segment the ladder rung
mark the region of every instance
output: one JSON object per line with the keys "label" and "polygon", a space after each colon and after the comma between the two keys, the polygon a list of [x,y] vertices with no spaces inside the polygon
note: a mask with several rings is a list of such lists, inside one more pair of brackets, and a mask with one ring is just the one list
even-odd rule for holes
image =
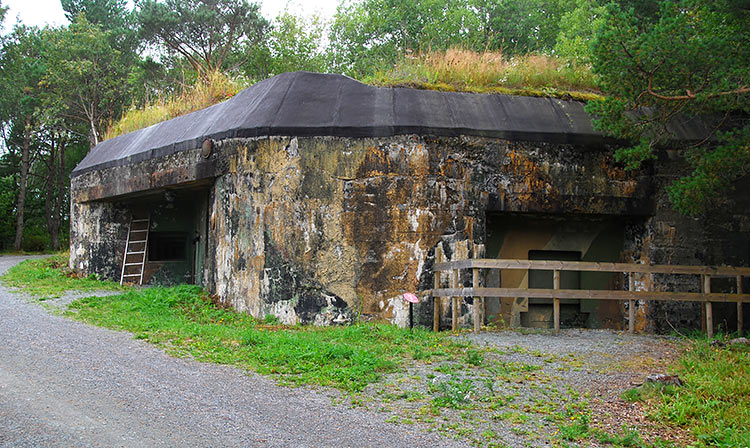
{"label": "ladder rung", "polygon": [[124,274],[123,277],[133,277],[137,276],[139,277],[143,274]]}
{"label": "ladder rung", "polygon": [[125,256],[130,255],[139,254],[143,254],[146,252],[144,251],[136,251],[134,252],[127,252],[127,255]]}
{"label": "ladder rung", "polygon": [[125,266],[139,266],[143,264],[144,263],[125,263]]}
{"label": "ladder rung", "polygon": [[128,242],[131,244],[144,243],[148,241],[146,240],[139,240],[137,241],[132,241]]}
{"label": "ladder rung", "polygon": [[131,223],[140,222],[147,222],[150,220],[148,219],[133,219],[132,221],[131,219]]}
{"label": "ladder rung", "polygon": [[136,232],[148,232],[148,229],[144,229],[140,230],[130,230],[131,233]]}

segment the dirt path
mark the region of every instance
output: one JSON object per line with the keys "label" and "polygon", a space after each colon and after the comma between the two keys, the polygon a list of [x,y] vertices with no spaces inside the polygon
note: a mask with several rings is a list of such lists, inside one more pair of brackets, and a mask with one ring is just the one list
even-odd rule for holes
{"label": "dirt path", "polygon": [[[106,330],[59,317],[0,286],[0,447],[138,446],[234,446],[309,447],[360,446],[364,447],[467,446],[425,431],[426,425],[387,425],[382,414],[332,404],[328,394],[307,389],[280,388],[270,379],[231,368],[169,357],[157,348],[133,339],[132,334]],[[25,258],[21,257],[0,257],[0,274]]]}

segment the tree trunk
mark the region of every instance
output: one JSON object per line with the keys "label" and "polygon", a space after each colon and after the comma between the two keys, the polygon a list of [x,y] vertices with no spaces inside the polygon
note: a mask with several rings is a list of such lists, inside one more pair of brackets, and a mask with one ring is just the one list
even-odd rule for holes
{"label": "tree trunk", "polygon": [[96,124],[92,118],[89,119],[90,125],[90,133],[89,137],[90,143],[90,150],[94,148],[99,142],[99,134],[97,129]]}
{"label": "tree trunk", "polygon": [[53,225],[53,200],[55,183],[56,163],[55,137],[52,133],[51,140],[49,158],[46,162],[48,175],[46,181],[45,210],[45,215],[48,232],[52,235]]}
{"label": "tree trunk", "polygon": [[53,217],[53,225],[51,235],[52,250],[56,251],[60,250],[59,233],[61,227],[62,215],[62,204],[66,195],[65,186],[66,173],[65,170],[65,157],[66,141],[61,139],[58,146],[59,170],[57,174],[57,181],[58,181],[56,202]]}
{"label": "tree trunk", "polygon": [[17,206],[17,212],[16,235],[14,243],[14,250],[20,251],[22,246],[24,223],[24,209],[30,159],[29,154],[30,150],[31,128],[31,117],[29,114],[26,119],[22,149],[21,172],[19,180],[19,188]]}

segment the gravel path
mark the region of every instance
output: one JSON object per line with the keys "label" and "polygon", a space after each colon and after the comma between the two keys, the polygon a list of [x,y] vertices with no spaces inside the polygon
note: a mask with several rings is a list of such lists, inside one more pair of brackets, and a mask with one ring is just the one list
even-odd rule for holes
{"label": "gravel path", "polygon": [[[403,447],[466,446],[425,431],[426,425],[394,425],[383,423],[385,416],[364,410],[332,405],[330,396],[310,389],[277,387],[270,379],[236,369],[170,357],[147,343],[135,340],[130,333],[111,331],[62,318],[0,286],[0,447],[61,446],[272,446],[330,446]],[[0,274],[27,257],[0,256]]]}
{"label": "gravel path", "polygon": [[[391,374],[384,382],[370,385],[365,392],[367,407],[390,415],[390,421],[428,422],[439,432],[449,437],[458,435],[478,446],[539,447],[559,446],[598,447],[599,443],[593,439],[574,441],[562,438],[559,427],[574,424],[586,418],[590,425],[611,434],[622,433],[623,428],[636,428],[643,440],[652,441],[657,437],[670,439],[678,446],[686,446],[683,432],[662,425],[647,418],[642,404],[627,402],[620,397],[623,392],[644,381],[645,376],[652,373],[666,373],[665,369],[679,354],[683,346],[676,338],[651,335],[634,335],[610,330],[566,329],[555,336],[551,330],[503,331],[461,334],[457,339],[472,342],[475,350],[481,350],[473,360],[467,357],[427,365],[419,363],[412,364],[406,373]],[[436,411],[431,406],[435,397],[451,401]]]}

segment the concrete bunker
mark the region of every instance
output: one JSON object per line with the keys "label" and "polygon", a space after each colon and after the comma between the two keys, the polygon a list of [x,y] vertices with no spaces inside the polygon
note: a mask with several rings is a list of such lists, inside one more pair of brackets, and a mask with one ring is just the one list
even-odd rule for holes
{"label": "concrete bunker", "polygon": [[[72,173],[71,268],[119,279],[130,220],[147,210],[153,219],[153,233],[165,232],[153,241],[179,252],[179,260],[151,259],[148,282],[193,281],[219,297],[222,302],[259,317],[272,313],[286,323],[335,324],[361,319],[384,319],[400,325],[408,324],[408,309],[401,294],[431,288],[435,249],[439,245],[450,258],[476,243],[486,244],[491,257],[578,257],[582,260],[685,264],[750,264],[750,219],[744,207],[725,207],[725,214],[701,221],[686,219],[673,212],[663,187],[685,168],[678,151],[662,151],[660,160],[641,173],[625,172],[612,158],[615,143],[593,130],[581,103],[554,99],[369,87],[344,76],[297,72],[280,75],[254,85],[224,103],[103,142],[86,157]],[[639,305],[639,329],[666,330],[665,316],[677,327],[700,326],[700,309],[684,303]],[[619,327],[624,310],[620,304],[566,303],[568,325]],[[545,326],[545,302],[517,299],[495,303],[494,320],[509,325]],[[622,283],[617,276],[583,274],[565,281],[586,285]],[[679,139],[692,140],[706,134],[699,122],[674,129]],[[532,272],[518,278],[497,278],[497,282],[545,284],[545,275]],[[429,301],[415,306],[416,323],[430,326],[433,310]],[[676,279],[658,276],[654,288],[672,286]],[[680,287],[695,291],[700,282],[680,279]],[[460,312],[465,325],[470,321],[468,302]]]}

